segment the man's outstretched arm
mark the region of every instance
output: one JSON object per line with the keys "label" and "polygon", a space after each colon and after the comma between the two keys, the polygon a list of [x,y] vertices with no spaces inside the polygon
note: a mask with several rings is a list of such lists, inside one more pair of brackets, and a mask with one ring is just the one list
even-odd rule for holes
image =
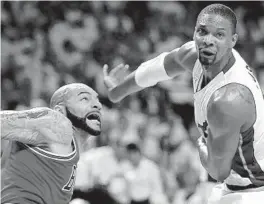
{"label": "man's outstretched arm", "polygon": [[71,123],[60,113],[48,108],[45,107],[41,108],[36,108],[28,110],[22,111],[0,111],[1,121],[1,139],[8,140],[12,140],[35,145],[39,144],[53,141],[62,143],[67,142],[67,134],[72,134],[71,129]]}
{"label": "man's outstretched arm", "polygon": [[[119,82],[114,80],[116,74],[117,76],[120,72],[122,76],[124,71],[122,66],[116,69],[112,70],[109,74],[109,76],[105,70],[105,83],[108,84],[109,92],[109,99],[113,102],[117,102],[121,100],[125,97],[131,94],[139,91],[147,87],[152,86],[161,81],[170,79],[179,75],[187,70],[192,70],[193,67],[197,59],[197,55],[195,45],[193,41],[191,41],[183,45],[179,48],[167,53],[163,53],[156,57],[141,64],[135,71],[130,74],[123,80]],[[113,71],[113,74],[110,73]]]}
{"label": "man's outstretched arm", "polygon": [[203,165],[210,175],[215,179],[219,181],[222,181],[228,177],[230,173],[233,158],[239,145],[241,132],[245,131],[253,125],[256,118],[256,115],[253,96],[248,88],[239,84],[233,83],[225,86],[216,91],[211,98],[208,104],[207,110],[208,128],[209,126],[207,143],[200,143],[199,148],[200,158]]}

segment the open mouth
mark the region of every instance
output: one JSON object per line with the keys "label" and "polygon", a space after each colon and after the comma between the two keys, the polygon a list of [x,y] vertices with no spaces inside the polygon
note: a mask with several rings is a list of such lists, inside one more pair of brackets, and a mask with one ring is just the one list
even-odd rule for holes
{"label": "open mouth", "polygon": [[206,56],[211,56],[215,55],[215,53],[211,51],[206,50],[202,50],[201,53]]}
{"label": "open mouth", "polygon": [[101,122],[101,115],[99,113],[95,112],[88,114],[86,118],[89,120],[94,120],[100,122]]}

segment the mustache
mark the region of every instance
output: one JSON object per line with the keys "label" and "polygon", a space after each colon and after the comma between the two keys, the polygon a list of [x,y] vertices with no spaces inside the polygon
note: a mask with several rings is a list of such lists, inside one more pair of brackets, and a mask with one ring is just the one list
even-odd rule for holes
{"label": "mustache", "polygon": [[70,112],[68,108],[66,108],[66,115],[68,119],[72,122],[73,126],[86,132],[91,135],[96,136],[100,135],[101,133],[101,131],[95,130],[88,125],[87,126],[86,120],[86,116],[82,118],[83,117],[79,117]]}

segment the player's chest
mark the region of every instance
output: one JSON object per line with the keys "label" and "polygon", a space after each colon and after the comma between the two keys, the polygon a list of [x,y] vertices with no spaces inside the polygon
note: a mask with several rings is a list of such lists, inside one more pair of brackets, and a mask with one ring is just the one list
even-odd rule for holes
{"label": "player's chest", "polygon": [[225,85],[224,75],[219,74],[209,83],[204,87],[202,89],[201,85],[201,81],[196,84],[194,96],[194,107],[195,121],[197,126],[200,131],[200,133],[206,135],[207,128],[208,124],[207,117],[207,107],[210,100],[210,99],[215,92],[216,90]]}
{"label": "player's chest", "polygon": [[224,76],[222,73],[219,73],[216,77],[207,84],[204,86],[202,86],[203,79],[203,75],[201,74],[194,86],[194,100],[195,116],[200,117],[207,113],[206,112],[208,103],[211,97],[215,92],[216,90],[220,88],[226,84]]}

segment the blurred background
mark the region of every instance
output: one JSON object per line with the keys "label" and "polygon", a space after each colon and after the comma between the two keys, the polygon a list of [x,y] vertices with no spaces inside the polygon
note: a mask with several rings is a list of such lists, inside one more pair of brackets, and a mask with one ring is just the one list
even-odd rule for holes
{"label": "blurred background", "polygon": [[[54,91],[62,85],[74,82],[81,82],[90,86],[98,92],[103,106],[102,136],[89,138],[86,145],[86,152],[82,154],[79,163],[75,189],[72,204],[88,203],[93,204],[146,204],[167,204],[204,203],[211,184],[207,182],[207,176],[200,164],[199,158],[194,141],[199,135],[194,123],[191,80],[191,75],[187,73],[171,81],[166,81],[146,90],[128,97],[120,103],[113,104],[108,100],[106,90],[103,83],[102,66],[107,63],[111,68],[121,63],[128,63],[132,72],[144,61],[165,51],[170,51],[192,39],[196,18],[201,9],[213,2],[151,1],[147,2],[123,1],[92,1],[88,2],[38,1],[33,2],[21,1],[1,1],[1,110],[20,110],[49,105],[49,100]],[[264,91],[264,2],[234,2],[221,2],[235,10],[238,20],[237,30],[239,38],[236,48],[252,68]]]}

